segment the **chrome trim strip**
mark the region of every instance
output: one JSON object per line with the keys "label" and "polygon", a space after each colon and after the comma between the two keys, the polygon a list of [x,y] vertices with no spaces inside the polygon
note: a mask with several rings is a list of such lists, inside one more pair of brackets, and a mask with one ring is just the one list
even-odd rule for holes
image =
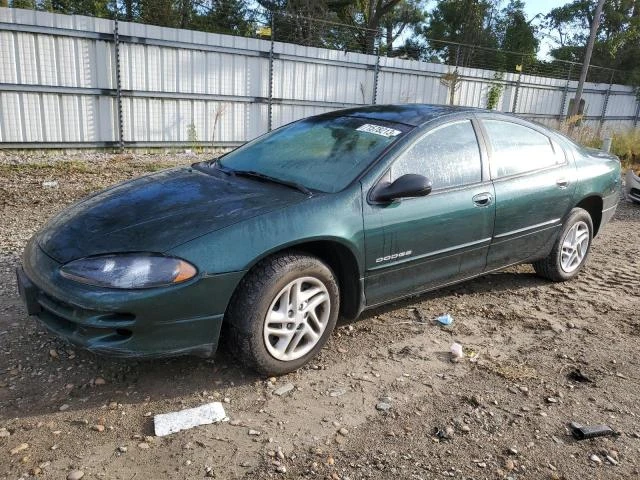
{"label": "chrome trim strip", "polygon": [[417,256],[408,256],[404,257],[399,261],[391,263],[384,263],[376,266],[369,269],[369,271],[373,271],[377,270],[391,266],[399,265],[408,262],[418,260],[464,248],[488,242],[489,242],[493,239],[490,237],[479,240],[462,244],[457,245],[443,249],[431,252]]}
{"label": "chrome trim strip", "polygon": [[552,220],[515,230],[499,234],[494,236],[493,238],[500,238],[513,235],[540,227],[541,227],[557,223],[561,220],[561,218],[557,218]]}

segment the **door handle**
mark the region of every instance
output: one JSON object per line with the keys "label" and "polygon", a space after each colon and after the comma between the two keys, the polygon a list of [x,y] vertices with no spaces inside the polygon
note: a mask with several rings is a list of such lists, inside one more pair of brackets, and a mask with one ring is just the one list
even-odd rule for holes
{"label": "door handle", "polygon": [[472,200],[475,205],[480,207],[484,207],[489,206],[492,202],[493,198],[491,194],[487,192],[484,192],[473,196]]}
{"label": "door handle", "polygon": [[560,188],[562,189],[567,188],[568,184],[569,186],[569,181],[565,178],[561,178],[556,180],[556,185]]}

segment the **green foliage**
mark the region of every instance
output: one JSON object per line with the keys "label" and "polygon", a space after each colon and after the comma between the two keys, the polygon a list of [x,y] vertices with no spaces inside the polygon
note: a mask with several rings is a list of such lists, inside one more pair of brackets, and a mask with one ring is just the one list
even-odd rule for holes
{"label": "green foliage", "polygon": [[[640,0],[618,0],[605,2],[601,22],[594,47],[591,64],[612,68],[625,72],[614,77],[613,82],[640,85]],[[574,0],[565,5],[554,9],[545,17],[546,29],[556,38],[558,46],[550,52],[555,58],[578,62],[582,61],[591,23],[595,9],[596,0]],[[610,73],[590,69],[588,81],[611,81]]]}
{"label": "green foliage", "polygon": [[192,151],[198,153],[201,149],[198,138],[197,129],[195,124],[192,123],[187,126],[187,137],[189,142],[191,146]]}
{"label": "green foliage", "polygon": [[501,72],[495,72],[493,82],[492,82],[487,94],[487,101],[486,108],[492,110],[496,109],[503,91],[504,91],[504,74]]}

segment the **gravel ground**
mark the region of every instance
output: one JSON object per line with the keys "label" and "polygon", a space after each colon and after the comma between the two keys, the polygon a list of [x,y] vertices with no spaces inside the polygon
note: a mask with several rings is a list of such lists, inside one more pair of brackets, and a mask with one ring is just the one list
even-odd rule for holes
{"label": "gravel ground", "polygon": [[[17,295],[12,272],[26,239],[53,213],[90,192],[126,178],[173,165],[195,161],[190,155],[121,155],[87,154],[44,158],[0,157],[1,224],[0,229],[0,271],[7,280],[0,285],[0,478],[81,478],[126,479],[269,478],[546,479],[637,478],[640,474],[640,296],[640,207],[622,202],[614,219],[595,240],[589,264],[575,281],[556,285],[537,278],[529,266],[522,266],[365,313],[357,322],[340,324],[322,354],[309,367],[277,379],[263,379],[239,367],[224,348],[213,359],[181,358],[141,362],[103,358],[69,347],[27,317]],[[231,422],[197,428],[160,438],[153,436],[152,415],[222,400]],[[611,425],[620,435],[577,442],[570,436],[566,425],[570,422]],[[448,352],[453,340],[465,346],[465,359],[452,364]],[[439,327],[432,319],[447,311],[455,320],[451,327]],[[583,383],[571,375],[577,369],[592,381]],[[280,397],[273,391],[289,384],[294,387]]]}

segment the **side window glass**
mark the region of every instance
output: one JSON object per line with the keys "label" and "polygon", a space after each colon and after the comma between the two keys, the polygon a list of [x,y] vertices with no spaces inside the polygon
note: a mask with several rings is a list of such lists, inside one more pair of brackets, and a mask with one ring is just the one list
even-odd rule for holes
{"label": "side window glass", "polygon": [[481,158],[476,135],[470,120],[464,120],[439,127],[429,132],[408,149],[393,165],[391,171],[392,181],[405,174],[412,173],[423,175],[430,179],[434,190],[474,183],[481,181]]}
{"label": "side window glass", "polygon": [[487,131],[492,148],[491,161],[491,171],[493,179],[528,172],[563,163],[566,161],[563,150],[558,146],[556,150],[548,137],[530,128],[511,122],[495,120],[484,120],[483,123]]}

